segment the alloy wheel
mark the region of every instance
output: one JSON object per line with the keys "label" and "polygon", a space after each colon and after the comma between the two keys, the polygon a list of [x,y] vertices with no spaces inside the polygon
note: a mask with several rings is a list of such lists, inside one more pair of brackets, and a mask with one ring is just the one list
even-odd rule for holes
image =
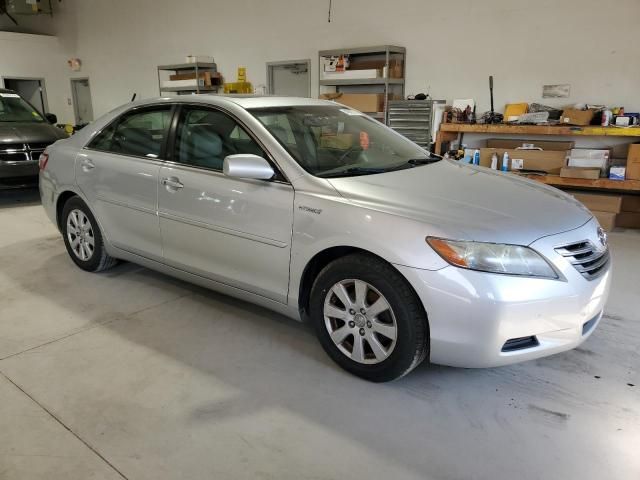
{"label": "alloy wheel", "polygon": [[324,302],[324,315],[325,325],[332,341],[344,355],[354,361],[364,364],[377,364],[387,359],[395,347],[398,332],[396,319],[393,311],[388,301],[377,289],[367,282],[356,279],[347,279],[334,284],[328,292]]}
{"label": "alloy wheel", "polygon": [[95,250],[95,238],[93,228],[89,219],[84,212],[78,209],[74,209],[68,214],[66,227],[67,231],[67,238],[72,251],[77,258],[85,262],[91,259]]}

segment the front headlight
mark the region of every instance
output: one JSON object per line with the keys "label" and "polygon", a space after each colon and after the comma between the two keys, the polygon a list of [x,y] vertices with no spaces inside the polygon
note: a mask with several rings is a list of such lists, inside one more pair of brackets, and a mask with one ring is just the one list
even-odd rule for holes
{"label": "front headlight", "polygon": [[452,265],[468,269],[494,273],[558,279],[557,273],[543,257],[532,249],[524,246],[467,241],[450,240],[427,236],[426,241],[442,258]]}

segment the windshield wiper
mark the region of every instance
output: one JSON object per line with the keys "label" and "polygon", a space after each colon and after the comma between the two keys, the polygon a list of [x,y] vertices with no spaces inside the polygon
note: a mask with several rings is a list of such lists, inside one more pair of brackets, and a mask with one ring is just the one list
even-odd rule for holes
{"label": "windshield wiper", "polygon": [[433,156],[428,158],[411,159],[407,161],[408,164],[415,165],[425,165],[434,163],[438,162],[443,159],[440,157]]}
{"label": "windshield wiper", "polygon": [[353,167],[347,169],[336,172],[333,172],[325,174],[319,174],[318,176],[322,178],[327,178],[349,176],[363,175],[381,173],[388,171],[388,169],[382,168]]}

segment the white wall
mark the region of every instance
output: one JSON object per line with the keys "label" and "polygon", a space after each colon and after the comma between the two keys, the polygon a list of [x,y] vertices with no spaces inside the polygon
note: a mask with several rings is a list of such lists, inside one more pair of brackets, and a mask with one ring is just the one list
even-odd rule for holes
{"label": "white wall", "polygon": [[496,107],[501,110],[506,101],[540,102],[542,85],[552,83],[571,83],[571,99],[545,102],[551,104],[583,102],[623,105],[629,110],[640,110],[640,58],[637,41],[640,1],[554,0],[334,0],[332,22],[327,22],[328,0],[183,0],[67,0],[65,23],[60,25],[59,34],[70,55],[79,56],[84,62],[83,73],[90,75],[96,115],[102,113],[129,99],[134,91],[140,98],[158,95],[155,65],[181,61],[186,54],[209,54],[214,56],[223,74],[231,81],[235,80],[235,69],[239,64],[248,67],[248,79],[256,85],[266,83],[266,61],[312,58],[312,93],[317,94],[317,53],[320,49],[390,43],[407,47],[407,94],[429,90],[435,98],[473,97],[479,102],[479,111],[488,109],[488,75],[495,75]]}
{"label": "white wall", "polygon": [[5,32],[0,32],[0,77],[27,77],[44,78],[47,97],[48,111],[57,115],[60,123],[74,123],[73,107],[69,106],[67,100],[70,96],[70,86],[66,63],[66,54],[58,38],[50,36]]}

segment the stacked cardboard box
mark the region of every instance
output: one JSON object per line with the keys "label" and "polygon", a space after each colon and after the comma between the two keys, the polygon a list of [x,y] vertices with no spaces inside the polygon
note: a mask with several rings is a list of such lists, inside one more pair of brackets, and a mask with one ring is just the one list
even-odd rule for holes
{"label": "stacked cardboard box", "polygon": [[572,192],[573,196],[587,207],[594,215],[600,224],[605,230],[610,231],[616,226],[627,228],[640,228],[640,196],[622,195],[599,193]]}
{"label": "stacked cardboard box", "polygon": [[632,144],[629,148],[627,159],[626,170],[626,179],[631,180],[640,180],[640,144]]}
{"label": "stacked cardboard box", "polygon": [[623,199],[620,213],[618,215],[616,221],[617,226],[625,228],[640,228],[640,196],[632,196],[626,195]]}
{"label": "stacked cardboard box", "polygon": [[487,143],[487,148],[480,149],[480,166],[490,167],[491,163],[491,158],[494,152],[499,156],[498,168],[500,168],[504,152],[508,153],[510,159],[509,170],[525,170],[545,172],[551,174],[560,174],[561,169],[566,165],[567,151],[573,147],[574,142],[561,142],[529,140],[489,139]]}
{"label": "stacked cardboard box", "polygon": [[[357,110],[368,113],[382,112],[384,109],[384,94],[380,93],[332,93],[330,94],[321,94],[320,98],[334,101],[350,107]],[[388,98],[390,101],[393,97],[389,93]]]}

